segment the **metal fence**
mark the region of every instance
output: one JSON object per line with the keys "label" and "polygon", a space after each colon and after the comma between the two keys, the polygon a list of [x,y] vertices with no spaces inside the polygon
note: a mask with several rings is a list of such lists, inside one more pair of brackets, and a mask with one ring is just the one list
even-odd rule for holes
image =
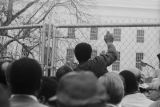
{"label": "metal fence", "polygon": [[[114,24],[110,25],[65,25],[60,26],[46,25],[29,25],[13,27],[0,27],[0,29],[19,29],[26,28],[24,29],[31,28],[42,28],[41,37],[41,42],[40,47],[38,47],[40,51],[39,56],[39,60],[43,67],[46,68],[44,75],[54,75],[56,70],[61,66],[65,64],[67,64],[73,67],[75,67],[78,62],[77,61],[74,55],[74,49],[77,43],[86,42],[90,44],[93,48],[92,57],[93,58],[98,55],[103,54],[108,51],[107,50],[107,46],[104,41],[104,36],[106,33],[108,31],[114,35],[114,44],[119,54],[117,61],[112,64],[112,65],[108,67],[109,71],[113,71],[118,72],[125,69],[129,68],[133,68],[136,67],[142,70],[143,69],[140,63],[141,60],[145,60],[145,62],[158,69],[159,65],[158,59],[156,55],[160,52],[160,24]],[[48,73],[48,68],[52,70]]]}
{"label": "metal fence", "polygon": [[93,48],[92,57],[93,58],[98,55],[103,54],[108,51],[107,50],[107,46],[104,41],[104,36],[106,33],[108,31],[114,35],[114,40],[115,38],[114,44],[119,54],[117,61],[110,66],[108,67],[109,71],[113,71],[118,72],[125,69],[129,68],[133,68],[136,67],[142,70],[143,69],[140,63],[141,60],[156,68],[160,67],[159,66],[157,55],[160,51],[160,26],[155,24],[146,25],[142,26],[140,24],[138,25],[131,24],[129,25],[125,25],[105,26],[79,26],[64,28],[57,28],[56,31],[57,32],[55,38],[54,58],[54,65],[57,69],[58,68],[66,63],[73,67],[78,63],[74,55],[74,48],[77,44],[81,42],[85,42],[89,43],[92,47]]}

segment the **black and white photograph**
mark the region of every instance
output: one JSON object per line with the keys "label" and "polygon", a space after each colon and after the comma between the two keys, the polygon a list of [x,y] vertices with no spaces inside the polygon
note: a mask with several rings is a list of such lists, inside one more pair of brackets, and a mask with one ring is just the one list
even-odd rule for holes
{"label": "black and white photograph", "polygon": [[160,0],[0,0],[0,107],[160,107]]}

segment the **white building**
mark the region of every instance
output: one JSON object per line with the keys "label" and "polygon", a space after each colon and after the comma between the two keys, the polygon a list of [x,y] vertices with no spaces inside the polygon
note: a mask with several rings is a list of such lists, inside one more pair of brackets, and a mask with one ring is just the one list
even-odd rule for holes
{"label": "white building", "polygon": [[[57,62],[56,66],[58,67],[66,62],[65,58],[68,60],[74,58],[73,50],[76,44],[82,42],[87,42],[91,44],[93,48],[93,56],[98,55],[103,51],[107,51],[107,47],[104,42],[103,38],[106,32],[109,31],[114,34],[115,38],[115,42],[114,43],[119,53],[120,58],[111,66],[109,68],[110,71],[120,71],[127,68],[136,66],[141,69],[139,61],[143,59],[147,59],[149,64],[157,68],[159,64],[156,56],[160,51],[160,27],[135,27],[131,28],[127,27],[125,28],[117,27],[115,28],[98,28],[70,29],[59,29],[61,33],[60,37],[61,36],[70,37],[67,39],[63,39],[59,38],[58,40],[56,52],[57,56],[56,62]],[[97,0],[97,3],[87,4],[86,7],[87,8],[86,12],[90,14],[89,21],[85,23],[84,22],[81,24],[111,24],[142,23],[142,24],[149,23],[160,23],[160,18],[159,14],[160,8],[160,0]],[[74,24],[76,19],[63,15],[66,17],[59,16],[60,22],[63,24]],[[65,14],[63,10],[59,15]]]}
{"label": "white building", "polygon": [[[137,27],[131,28],[127,27],[125,28],[117,27],[115,28],[95,28],[73,29],[58,29],[60,33],[58,34],[56,39],[57,41],[56,48],[54,52],[56,54],[55,65],[57,68],[64,64],[67,60],[73,59],[76,63],[74,56],[73,50],[76,44],[82,42],[87,42],[91,44],[93,48],[93,56],[98,55],[103,51],[107,51],[107,47],[103,39],[104,36],[107,30],[114,34],[116,40],[114,43],[116,47],[120,54],[119,53],[120,58],[111,66],[109,68],[110,71],[120,71],[126,68],[132,67],[139,66],[139,61],[142,59],[149,59],[148,64],[149,63],[155,67],[158,67],[158,64],[156,56],[160,51],[160,27]],[[160,7],[160,0],[95,0],[95,3],[86,3],[84,7],[83,11],[90,15],[86,18],[88,21],[79,22],[79,24],[123,24],[130,23],[128,24],[137,23],[143,23],[141,24],[150,23],[160,23],[160,13],[159,15]],[[65,8],[60,7],[56,7],[54,10],[46,20],[46,22],[56,24],[76,24],[77,20],[76,20],[75,16],[68,13]],[[17,6],[24,6],[20,4],[21,5],[14,5]],[[68,37],[67,39],[62,37]]]}

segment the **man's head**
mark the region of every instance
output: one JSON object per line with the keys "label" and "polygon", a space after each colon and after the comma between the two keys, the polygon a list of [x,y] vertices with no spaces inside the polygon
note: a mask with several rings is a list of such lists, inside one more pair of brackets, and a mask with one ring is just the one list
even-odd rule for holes
{"label": "man's head", "polygon": [[[105,99],[104,93],[102,97],[101,94],[101,93],[105,92],[103,85],[100,85],[96,77],[92,72],[83,71],[81,72],[71,72],[62,77],[59,83],[59,84],[57,92],[57,99],[60,105],[62,105],[67,107],[72,106],[72,107],[83,106],[92,105],[101,103],[102,100],[106,100]],[[102,89],[99,89],[100,88]]]}
{"label": "man's head", "polygon": [[111,104],[118,105],[121,101],[124,95],[124,86],[122,81],[119,75],[115,73],[111,72],[110,72],[108,73],[107,73],[99,78],[99,82],[101,82],[105,87],[106,93],[108,97],[106,100],[106,102]]}
{"label": "man's head", "polygon": [[91,57],[92,49],[91,45],[87,43],[78,43],[80,44],[76,45],[75,50],[74,49],[75,56],[79,62],[80,63],[88,61]]}
{"label": "man's head", "polygon": [[120,75],[124,84],[125,88],[125,95],[135,93],[138,89],[138,83],[136,78],[134,74],[131,72],[127,70],[123,70],[125,71],[120,72]]}
{"label": "man's head", "polygon": [[65,65],[63,66],[62,66],[58,69],[56,73],[56,77],[58,81],[62,78],[61,77],[70,72],[72,72],[72,70],[69,66]]}
{"label": "man's head", "polygon": [[135,68],[129,68],[128,71],[132,72],[135,76],[138,83],[139,83],[143,82],[141,81],[142,77],[141,71],[139,69]]}
{"label": "man's head", "polygon": [[11,64],[8,70],[8,79],[11,90],[13,94],[33,94],[38,90],[39,90],[41,82],[42,74],[42,70],[40,65],[36,60],[28,58],[22,58],[16,61]]}
{"label": "man's head", "polygon": [[41,89],[40,89],[38,98],[40,99],[41,103],[45,103],[43,104],[48,103],[49,103],[49,98],[55,95],[56,93],[57,85],[58,85],[56,80],[52,78],[47,77],[43,77],[42,80]]}

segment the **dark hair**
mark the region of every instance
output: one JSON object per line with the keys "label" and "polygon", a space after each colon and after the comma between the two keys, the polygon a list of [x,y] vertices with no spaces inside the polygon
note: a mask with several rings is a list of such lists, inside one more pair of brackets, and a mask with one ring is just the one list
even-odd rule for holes
{"label": "dark hair", "polygon": [[72,70],[69,66],[65,65],[63,66],[62,66],[57,70],[56,75],[57,80],[58,82],[61,78],[63,76],[68,73],[72,71]]}
{"label": "dark hair", "polygon": [[80,44],[76,45],[75,50],[74,49],[75,56],[80,63],[83,62],[84,62],[90,59],[91,57],[92,49],[90,44],[86,43],[78,43]]}
{"label": "dark hair", "polygon": [[42,80],[41,88],[39,94],[39,98],[41,98],[39,99],[44,98],[43,101],[43,103],[48,103],[49,102],[49,98],[55,95],[56,94],[57,86],[58,85],[56,79],[55,79],[48,77],[43,77]]}
{"label": "dark hair", "polygon": [[5,85],[3,86],[7,86],[7,84],[5,72],[2,68],[2,66],[4,63],[5,62],[0,62],[0,84]]}
{"label": "dark hair", "polygon": [[121,72],[120,73],[119,75],[121,76],[124,83],[125,89],[125,95],[129,94],[134,93],[138,90],[138,83],[134,74],[131,72],[127,70],[125,70]]}
{"label": "dark hair", "polygon": [[35,91],[39,90],[41,82],[42,74],[42,70],[40,65],[36,60],[28,58],[22,58],[16,61],[11,64],[8,70],[8,79],[12,93],[17,94],[34,94]]}

